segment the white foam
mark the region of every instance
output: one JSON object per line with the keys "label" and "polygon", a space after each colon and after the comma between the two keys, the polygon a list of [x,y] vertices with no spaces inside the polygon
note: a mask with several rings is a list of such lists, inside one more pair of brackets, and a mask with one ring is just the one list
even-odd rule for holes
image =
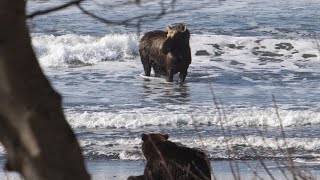
{"label": "white foam", "polygon": [[[308,160],[299,158],[295,159],[294,160],[295,163],[300,163],[306,165],[319,165],[320,163],[320,158],[316,158],[312,160]],[[320,157],[320,155],[317,155],[317,157]]]}
{"label": "white foam", "polygon": [[[248,71],[265,68],[271,70],[279,71],[281,66],[282,70],[286,69],[296,71],[317,71],[319,66],[320,52],[316,41],[312,39],[277,39],[266,37],[239,37],[220,35],[193,35],[191,42],[192,54],[194,54],[200,50],[205,50],[211,54],[210,58],[213,62],[208,63],[208,58],[204,56],[193,56],[193,63],[197,63],[205,65],[213,65],[222,69],[237,71],[250,70]],[[278,43],[289,43],[295,48],[288,50],[275,48]],[[282,54],[282,56],[264,56],[260,54],[254,55],[253,53],[259,51],[265,51],[277,54]],[[279,59],[283,61],[269,62],[266,64],[262,64],[259,58],[268,58]],[[316,57],[308,58],[306,62],[302,55],[305,54],[312,54],[318,56]],[[240,49],[227,47],[229,44],[233,44],[237,46],[244,46]],[[212,44],[217,44],[220,46],[220,50],[212,47]],[[234,60],[242,64],[236,65],[229,63]],[[215,56],[213,52],[224,52],[219,56]],[[214,59],[222,59],[222,61],[215,62]],[[253,49],[258,47],[260,49]],[[257,42],[258,39],[261,42]],[[302,64],[303,68],[300,68]],[[241,66],[241,69],[237,69]]]}
{"label": "white foam", "polygon": [[[234,70],[241,66],[242,69],[253,70],[263,68],[274,69],[279,70],[279,68],[297,71],[308,71],[318,69],[319,65],[320,54],[319,49],[315,40],[301,39],[277,39],[265,37],[238,37],[222,35],[200,35],[192,34],[190,43],[193,56],[192,66],[197,66],[201,65],[208,66],[213,66],[228,70]],[[47,35],[36,36],[32,38],[33,45],[40,62],[43,67],[66,67],[73,63],[94,64],[100,63],[107,60],[121,60],[131,58],[138,56],[138,37],[134,34],[109,34],[102,37],[85,36],[73,34],[59,36]],[[254,55],[253,52],[256,47],[261,48],[255,51],[266,51],[284,55],[277,57],[270,57],[283,60],[282,62],[270,62],[261,66],[260,55]],[[275,49],[276,44],[285,42],[292,44],[294,48],[290,50],[280,49]],[[198,50],[207,50],[212,56],[194,56]],[[303,54],[312,54],[318,56],[309,58],[308,61],[304,61]],[[239,49],[228,47],[228,43],[243,47]],[[215,56],[213,52],[222,51],[224,53],[220,56]],[[229,63],[234,60],[242,64],[240,66]],[[218,58],[224,59],[223,61],[216,62],[208,60],[214,60]],[[218,44],[221,50],[215,48],[210,44]],[[255,40],[260,40],[259,44]],[[305,68],[300,68],[301,64]]]}
{"label": "white foam", "polygon": [[[226,137],[222,136],[218,136],[216,137],[202,137],[201,139],[191,138],[179,138],[177,139],[173,138],[170,140],[180,142],[189,147],[201,148],[207,151],[211,158],[229,158],[228,149],[235,154],[235,158],[255,158],[256,154],[252,151],[253,149],[258,150],[259,154],[263,156],[271,156],[276,158],[289,157],[285,148],[294,149],[298,152],[302,152],[302,156],[308,157],[319,158],[319,154],[313,154],[311,155],[304,152],[309,151],[313,152],[316,151],[320,148],[320,138],[284,138],[278,138],[280,139],[257,136],[245,136],[241,137],[237,136]],[[296,155],[301,156],[301,154],[291,154],[294,158]]]}
{"label": "white foam", "polygon": [[106,138],[102,140],[92,139],[79,140],[80,145],[83,149],[83,154],[86,156],[100,156],[117,158],[121,159],[134,160],[143,159],[140,148],[135,150],[134,146],[135,147],[140,147],[141,145],[141,140],[142,139],[133,137],[134,138],[124,138],[116,139],[114,138],[110,139]]}
{"label": "white foam", "polygon": [[143,159],[142,154],[132,153],[131,153],[128,151],[122,151],[121,153],[120,151],[119,157],[120,159],[127,160],[138,160]]}
{"label": "white foam", "polygon": [[134,137],[135,138],[131,138],[130,140],[122,138],[123,139],[104,139],[103,141],[95,139],[84,139],[79,141],[80,145],[83,146],[107,146],[115,144],[117,145],[126,146],[131,146],[136,145],[140,143],[142,143],[141,142],[140,138]]}
{"label": "white foam", "polygon": [[253,136],[237,137],[239,136],[231,137],[227,137],[220,136],[216,137],[204,137],[200,139],[192,139],[188,138],[184,139],[174,139],[171,141],[178,141],[188,146],[195,147],[203,145],[205,150],[206,148],[209,152],[218,148],[223,148],[227,146],[240,145],[245,145],[249,147],[257,147],[270,148],[274,150],[278,150],[283,149],[286,147],[288,148],[308,150],[312,151],[320,149],[320,138],[284,138],[286,139],[280,138],[279,139],[257,136]]}
{"label": "white foam", "polygon": [[[222,117],[222,119],[214,108],[207,107],[191,109],[189,106],[184,106],[172,111],[157,111],[157,109],[145,108],[128,111],[110,112],[73,112],[71,111],[67,112],[67,118],[72,127],[77,128],[135,128],[147,126],[159,126],[168,125],[172,126],[191,125],[214,125],[219,126],[222,122],[224,126],[251,127],[259,126],[280,127],[280,122],[274,108],[260,109],[251,108],[227,112],[226,117]],[[320,125],[320,113],[304,110],[300,111],[282,110],[278,110],[282,121],[282,125],[286,127],[295,126],[316,125]]]}
{"label": "white foam", "polygon": [[[208,152],[212,158],[228,158],[227,152],[229,148],[237,147],[241,146],[243,148],[237,149],[237,153],[241,159],[241,154],[246,154],[246,151],[253,149],[259,149],[263,148],[268,153],[276,152],[276,157],[283,157],[287,155],[279,153],[286,148],[299,150],[299,152],[303,152],[307,151],[312,152],[317,151],[320,147],[320,138],[287,138],[284,140],[283,138],[275,139],[277,138],[264,137],[251,135],[247,136],[230,136],[232,137],[216,136],[212,135],[199,138],[196,136],[192,138],[188,137],[179,138],[175,137],[170,137],[170,141],[181,143],[189,147],[200,148]],[[141,144],[142,142],[140,138],[132,137],[127,138],[111,139],[102,139],[98,140],[94,139],[88,140],[80,140],[80,144],[84,151],[84,155],[89,156],[93,154],[97,156],[102,156],[130,160],[144,159],[141,150]],[[303,153],[304,155],[316,158],[320,158],[319,154],[309,154]],[[254,157],[257,155],[248,153],[247,155]]]}
{"label": "white foam", "polygon": [[71,34],[59,36],[47,35],[37,36],[32,38],[32,42],[38,58],[42,66],[47,67],[65,67],[73,63],[79,63],[80,60],[84,64],[95,64],[103,61],[110,60],[116,60],[125,58],[129,58],[133,56],[137,53],[137,43],[138,39],[134,34],[108,35],[101,37],[86,36]]}

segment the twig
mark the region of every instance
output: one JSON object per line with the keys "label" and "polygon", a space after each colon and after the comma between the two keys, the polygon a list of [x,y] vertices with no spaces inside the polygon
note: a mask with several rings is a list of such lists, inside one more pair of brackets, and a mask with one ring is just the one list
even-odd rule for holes
{"label": "twig", "polygon": [[296,170],[292,157],[290,150],[288,149],[287,140],[286,142],[286,137],[283,126],[282,120],[279,113],[277,104],[276,103],[275,97],[276,96],[272,95],[272,101],[273,101],[276,112],[277,117],[280,122],[280,126],[281,132],[285,147],[287,151],[288,159],[291,165],[291,168],[289,169],[291,172],[293,176],[293,179],[295,180],[297,179],[296,174]]}
{"label": "twig", "polygon": [[26,16],[26,18],[33,18],[37,16],[48,14],[53,12],[61,10],[74,5],[77,5],[84,1],[85,0],[73,0],[75,1],[71,1],[62,5],[51,8],[50,8],[43,10],[36,11]]}
{"label": "twig", "polygon": [[91,12],[90,12],[82,7],[80,4],[77,4],[77,7],[85,14],[89,16],[102,22],[103,23],[107,24],[120,25],[134,26],[137,24],[132,24],[122,21],[115,21],[109,20],[105,18],[99,16]]}
{"label": "twig", "polygon": [[[264,162],[261,158],[260,156],[256,151],[255,149],[254,151],[255,155],[258,161],[259,161],[263,168],[265,170],[272,180],[276,180],[272,174],[269,170]],[[247,137],[245,136],[243,136],[244,140],[247,141],[248,141]]]}
{"label": "twig", "polygon": [[[222,120],[222,115],[220,111],[221,111],[216,98],[213,90],[212,84],[210,83],[209,85],[213,100],[215,106],[218,112],[219,117],[218,118],[223,134],[227,147],[227,154],[229,159],[232,159],[230,153],[230,149],[229,144],[227,139],[226,141],[226,135]],[[238,179],[234,170],[232,162],[229,160],[229,165],[233,176],[235,180],[237,180]]]}
{"label": "twig", "polygon": [[[285,178],[286,180],[290,180],[289,179],[286,174],[284,170],[281,168],[281,164],[276,160],[275,161],[281,172]],[[266,142],[263,132],[258,129],[258,126],[257,129],[256,127],[257,131],[262,138],[263,142],[266,143]],[[272,172],[270,172],[268,173],[269,170],[268,169],[262,159],[259,160],[261,164],[267,172],[268,174]],[[282,150],[282,148],[280,146],[278,141],[276,139],[277,145],[277,146],[280,150],[281,152]],[[271,152],[275,157],[276,153],[272,151]]]}
{"label": "twig", "polygon": [[[203,141],[203,139],[200,133],[199,134],[199,130],[196,124],[194,123],[193,124],[193,125],[195,129],[199,139],[201,143],[201,148],[204,149],[205,147]],[[212,176],[214,180],[215,180],[217,179],[215,175],[214,176],[214,172],[210,164],[211,163],[206,164],[210,167],[211,173]],[[192,114],[191,116],[191,120],[192,118],[193,122],[196,122],[194,121],[194,117]]]}
{"label": "twig", "polygon": [[97,2],[96,0],[92,0],[92,2],[93,2],[97,5],[102,7],[110,9],[113,8],[121,7],[131,5],[140,5],[141,2],[135,1],[129,1],[123,2],[119,4],[111,5],[113,4],[107,5],[106,5],[102,3]]}
{"label": "twig", "polygon": [[248,168],[252,171],[255,176],[256,177],[261,180],[262,180],[264,179],[260,176],[258,174],[256,170],[253,170],[252,166],[248,163],[245,161],[244,160],[244,164],[246,164]]}
{"label": "twig", "polygon": [[[98,20],[99,21],[106,24],[118,25],[122,25],[132,27],[138,26],[140,20],[140,24],[142,22],[150,22],[155,21],[160,19],[166,15],[193,10],[199,9],[207,6],[203,5],[197,6],[195,7],[176,10],[173,8],[176,2],[176,0],[172,0],[170,4],[166,6],[163,2],[164,1],[160,1],[160,5],[161,9],[159,13],[152,13],[144,14],[130,18],[122,20],[115,21],[109,20],[106,18],[96,15],[96,14],[85,9],[80,3],[76,4],[81,11],[91,17]],[[138,21],[138,23],[134,23],[134,21]],[[167,10],[171,8],[171,9],[172,10],[168,11]],[[129,3],[132,4],[134,3]]]}
{"label": "twig", "polygon": [[[234,161],[236,168],[238,180],[239,180],[241,179],[239,166],[237,161]],[[226,112],[225,112],[224,108],[221,108],[222,110],[224,120],[227,120],[226,116]],[[229,137],[232,137],[231,129],[227,126],[226,129],[227,127],[227,132],[229,132]],[[222,107],[223,107],[223,103],[222,102],[220,98],[219,101],[219,102]],[[235,159],[234,157],[233,160]]]}

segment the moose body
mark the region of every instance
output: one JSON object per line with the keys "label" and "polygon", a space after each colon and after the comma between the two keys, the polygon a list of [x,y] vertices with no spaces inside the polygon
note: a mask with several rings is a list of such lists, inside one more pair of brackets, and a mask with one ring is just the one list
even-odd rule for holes
{"label": "moose body", "polygon": [[167,31],[155,31],[147,32],[142,38],[139,47],[139,51],[144,70],[146,76],[150,76],[151,68],[153,68],[156,77],[160,77],[161,75],[166,76],[166,81],[171,82],[173,81],[173,75],[179,72],[180,82],[184,82],[187,75],[187,71],[189,66],[191,62],[191,54],[189,42],[190,37],[190,33],[185,24],[180,24],[173,27],[167,27]]}

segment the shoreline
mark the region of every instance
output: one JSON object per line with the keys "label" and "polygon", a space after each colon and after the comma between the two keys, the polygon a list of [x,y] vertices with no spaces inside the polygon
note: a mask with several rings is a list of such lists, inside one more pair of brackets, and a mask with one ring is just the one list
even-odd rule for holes
{"label": "shoreline", "polygon": [[[128,176],[135,175],[139,175],[143,174],[144,167],[146,162],[141,160],[136,161],[126,160],[104,160],[86,160],[87,169],[91,175],[92,180],[126,180]],[[232,161],[234,169],[237,172],[235,164],[237,162],[239,169],[240,175],[240,179],[271,179],[265,170],[261,166],[261,162],[254,160],[244,160],[240,161]],[[211,165],[213,169],[214,176],[218,179],[235,179],[230,168],[230,161],[211,161]],[[296,162],[296,167],[299,168],[304,169],[304,173],[310,171],[315,178],[320,177],[320,164],[297,164]],[[274,161],[264,161],[268,169],[277,180],[286,179],[282,173],[280,169]],[[21,179],[17,173],[5,173],[1,167],[0,175],[0,179],[4,179],[17,180]],[[286,174],[289,179],[293,178],[290,172],[286,171]],[[258,176],[255,176],[252,169],[256,169]],[[0,162],[3,168],[5,160],[1,160]],[[284,167],[281,168],[285,169]]]}

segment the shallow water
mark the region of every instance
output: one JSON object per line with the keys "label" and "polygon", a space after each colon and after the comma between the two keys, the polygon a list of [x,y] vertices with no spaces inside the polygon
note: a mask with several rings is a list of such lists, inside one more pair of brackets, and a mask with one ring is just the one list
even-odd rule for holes
{"label": "shallow water", "polygon": [[[28,21],[32,34],[32,42],[40,63],[51,83],[63,96],[65,113],[68,121],[76,133],[85,157],[89,162],[89,168],[96,172],[95,162],[106,163],[115,161],[130,169],[132,163],[141,169],[141,134],[147,132],[161,132],[168,133],[172,141],[178,141],[191,147],[201,147],[206,150],[212,160],[223,160],[234,158],[242,161],[255,159],[257,151],[263,159],[283,160],[287,154],[282,150],[288,147],[295,162],[316,168],[320,158],[320,108],[320,75],[319,30],[320,0],[283,1],[279,2],[254,0],[220,1],[188,1],[178,2],[174,9],[180,12],[167,15],[160,20],[143,23],[141,33],[137,35],[137,28],[128,26],[107,26],[83,14],[74,7],[55,13]],[[155,29],[164,29],[165,25],[172,24],[177,22],[185,22],[192,33],[190,43],[192,51],[192,63],[185,83],[180,84],[176,76],[173,83],[167,83],[164,78],[147,78],[143,76],[143,70],[138,53],[138,40],[144,32]],[[160,8],[159,4],[149,2],[141,7],[129,6],[107,10],[95,4],[85,2],[84,7],[102,16],[117,20],[152,12],[158,12]],[[64,2],[28,1],[28,13]],[[228,148],[232,148],[232,157],[227,153]],[[281,124],[284,128],[285,136],[281,132]],[[4,157],[4,151],[1,147],[0,152]],[[274,94],[277,108],[272,98]],[[107,170],[102,169],[102,177]],[[194,10],[180,11],[191,8]]]}
{"label": "shallow water", "polygon": [[[127,179],[128,176],[135,175],[142,175],[144,166],[145,165],[143,161],[131,161],[121,160],[123,161],[115,160],[94,160],[87,162],[87,167],[91,174],[93,180],[123,179]],[[241,179],[253,179],[262,178],[267,180],[271,178],[262,167],[261,163],[254,161],[233,161],[232,166],[237,173],[236,162],[240,173],[241,174],[235,173],[235,174],[240,176]],[[234,179],[233,175],[229,169],[230,165],[230,161],[215,161],[211,163],[214,172],[213,176],[214,176],[218,179]],[[272,174],[274,178],[281,180],[287,179],[286,178],[278,167],[276,162],[270,161],[265,161],[264,163]],[[307,175],[311,173],[315,176],[319,176],[319,166],[301,165],[297,164],[296,168],[302,168],[306,171],[304,175]],[[0,178],[8,178],[14,180],[18,180],[20,179],[18,175],[14,173],[9,173],[5,174],[0,171]],[[291,174],[285,170],[286,176],[291,179]],[[252,172],[255,172],[259,175],[257,176]]]}

